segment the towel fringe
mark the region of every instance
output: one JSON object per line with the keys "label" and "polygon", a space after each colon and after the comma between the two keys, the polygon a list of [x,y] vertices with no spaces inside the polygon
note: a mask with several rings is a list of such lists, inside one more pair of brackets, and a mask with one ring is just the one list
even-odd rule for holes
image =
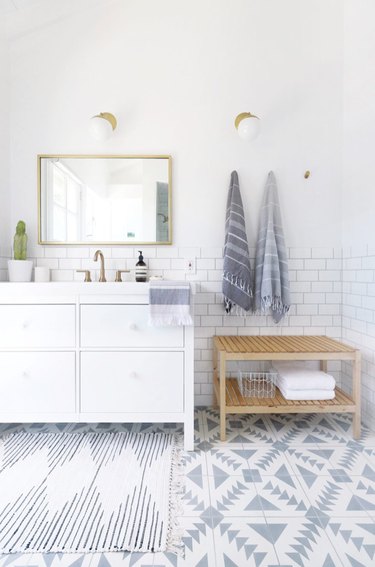
{"label": "towel fringe", "polygon": [[149,325],[158,327],[171,326],[189,326],[193,325],[193,318],[189,315],[162,315],[158,317],[153,314],[149,319]]}
{"label": "towel fringe", "polygon": [[253,297],[253,293],[250,284],[238,276],[234,275],[229,272],[224,272],[223,275],[223,279],[227,281],[232,285],[239,289],[243,292],[250,297]]}
{"label": "towel fringe", "polygon": [[184,472],[185,466],[183,460],[183,440],[181,435],[175,433],[174,438],[175,445],[172,450],[172,463],[170,477],[169,522],[170,520],[167,537],[166,546],[166,552],[174,553],[178,555],[183,556],[184,545],[182,539],[184,531],[178,519],[183,513],[183,507],[182,502],[185,486],[185,477]]}
{"label": "towel fringe", "polygon": [[[224,315],[229,316],[233,315],[235,316],[246,317],[252,314],[251,311],[252,310],[246,311],[241,307],[236,304],[233,304],[229,298],[225,297],[224,296],[225,311]],[[231,307],[229,309],[228,306],[230,303]]]}
{"label": "towel fringe", "polygon": [[270,308],[280,314],[286,315],[289,311],[291,305],[284,304],[280,296],[265,296],[261,298],[261,308],[257,310],[257,314],[263,314],[269,308]]}

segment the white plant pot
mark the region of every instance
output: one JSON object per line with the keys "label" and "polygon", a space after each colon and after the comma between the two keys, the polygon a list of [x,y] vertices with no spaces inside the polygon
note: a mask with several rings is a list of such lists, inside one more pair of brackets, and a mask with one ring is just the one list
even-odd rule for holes
{"label": "white plant pot", "polygon": [[9,282],[30,282],[32,274],[33,262],[30,260],[8,260],[8,266]]}

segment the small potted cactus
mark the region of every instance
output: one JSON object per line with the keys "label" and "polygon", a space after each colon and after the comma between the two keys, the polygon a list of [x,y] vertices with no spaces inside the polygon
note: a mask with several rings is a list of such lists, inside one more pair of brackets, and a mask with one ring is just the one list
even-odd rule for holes
{"label": "small potted cactus", "polygon": [[33,262],[27,259],[27,242],[28,238],[26,232],[26,225],[24,221],[20,220],[17,224],[13,244],[14,256],[14,260],[8,260],[9,281],[14,282],[27,282],[31,281]]}

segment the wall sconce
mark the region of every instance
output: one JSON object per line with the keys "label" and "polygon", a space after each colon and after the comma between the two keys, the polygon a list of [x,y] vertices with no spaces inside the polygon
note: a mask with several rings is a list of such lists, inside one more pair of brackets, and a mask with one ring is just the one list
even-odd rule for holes
{"label": "wall sconce", "polygon": [[90,121],[90,133],[93,138],[99,141],[103,141],[109,138],[115,129],[116,129],[117,123],[116,117],[112,114],[107,112],[102,112],[97,115],[93,116]]}
{"label": "wall sconce", "polygon": [[243,139],[247,141],[255,139],[259,133],[260,129],[260,119],[256,116],[248,112],[244,112],[237,115],[234,122],[239,136]]}

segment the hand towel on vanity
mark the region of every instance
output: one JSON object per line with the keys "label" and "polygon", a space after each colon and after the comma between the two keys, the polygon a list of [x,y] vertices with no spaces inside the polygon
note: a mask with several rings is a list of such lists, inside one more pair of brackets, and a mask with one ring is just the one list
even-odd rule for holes
{"label": "hand towel on vanity", "polygon": [[276,324],[287,314],[290,308],[290,295],[287,256],[285,244],[275,176],[272,171],[268,175],[260,216],[256,254],[255,277],[255,293],[254,308],[256,312],[263,313],[270,307],[273,318]]}
{"label": "hand towel on vanity", "polygon": [[288,389],[278,386],[279,389],[284,398],[288,400],[303,400],[307,401],[312,400],[330,400],[335,398],[335,390],[323,390],[315,389],[309,390],[305,389],[301,390],[293,389]]}
{"label": "hand towel on vanity", "polygon": [[230,313],[234,307],[235,312],[242,310],[246,312],[250,310],[252,294],[251,285],[251,275],[250,262],[246,231],[244,213],[237,172],[233,171],[231,175],[230,185],[227,202],[225,229],[224,255],[223,276],[222,289],[224,297],[225,312]]}
{"label": "hand towel on vanity", "polygon": [[191,291],[189,282],[167,281],[156,281],[150,281],[149,294],[149,324],[153,326],[188,326],[193,325],[193,319],[191,313]]}

